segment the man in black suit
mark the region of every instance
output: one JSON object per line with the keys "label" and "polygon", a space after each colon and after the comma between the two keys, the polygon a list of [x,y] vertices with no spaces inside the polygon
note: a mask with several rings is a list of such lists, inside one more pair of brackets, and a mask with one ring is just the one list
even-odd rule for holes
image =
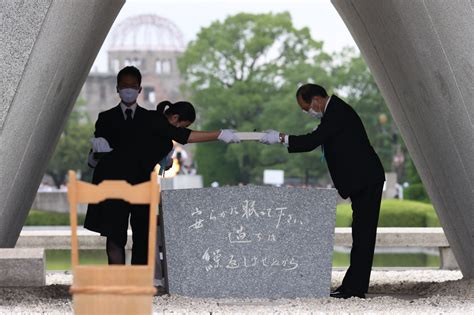
{"label": "man in black suit", "polygon": [[[100,113],[95,126],[94,141],[101,141],[110,147],[111,151],[97,160],[90,153],[89,166],[95,166],[92,182],[97,184],[104,180],[126,180],[130,185],[148,181],[152,170],[144,167],[142,150],[147,146],[143,144],[150,122],[149,112],[138,105],[136,101],[141,89],[141,74],[137,68],[130,66],[122,69],[117,76],[117,91],[121,99],[120,104],[106,111]],[[129,217],[133,233],[132,264],[147,264],[148,227],[149,217],[148,206],[130,204],[120,200],[108,200],[96,205],[89,205],[84,225],[87,229],[98,232],[107,237],[106,246],[109,264],[125,264],[125,247],[127,240],[127,232]]]}
{"label": "man in black suit", "polygon": [[331,297],[340,298],[346,298],[355,297],[364,298],[368,288],[373,258],[383,185],[385,179],[384,170],[379,158],[370,143],[361,119],[352,107],[335,95],[329,96],[324,88],[315,84],[305,84],[298,89],[296,95],[297,102],[302,110],[313,117],[321,119],[321,123],[313,132],[303,135],[288,135],[272,130],[268,132],[259,142],[267,144],[281,143],[287,146],[289,153],[312,151],[321,145],[333,183],[343,199],[350,197],[353,211],[352,234],[353,241],[350,259],[350,265],[340,287],[331,293]]}

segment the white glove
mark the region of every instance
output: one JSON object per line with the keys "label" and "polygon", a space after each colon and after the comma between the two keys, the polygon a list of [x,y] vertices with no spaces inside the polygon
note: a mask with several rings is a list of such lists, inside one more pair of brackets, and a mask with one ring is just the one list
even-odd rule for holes
{"label": "white glove", "polygon": [[97,137],[99,138],[93,138],[91,139],[92,147],[92,151],[95,152],[109,152],[113,150],[114,149],[110,148],[109,144],[106,139],[102,137]]}
{"label": "white glove", "polygon": [[233,130],[227,129],[222,129],[218,137],[218,141],[219,140],[226,143],[240,143],[240,139],[233,133]]}
{"label": "white glove", "polygon": [[97,138],[92,138],[91,140],[92,148],[92,152],[89,153],[88,158],[88,165],[93,168],[95,168],[98,163],[98,160],[94,158],[94,153],[99,152],[109,152],[113,150],[114,149],[110,148],[109,144],[105,138],[99,137]]}
{"label": "white glove", "polygon": [[265,135],[259,140],[260,143],[267,144],[275,144],[280,142],[279,137],[280,132],[273,130],[267,130]]}

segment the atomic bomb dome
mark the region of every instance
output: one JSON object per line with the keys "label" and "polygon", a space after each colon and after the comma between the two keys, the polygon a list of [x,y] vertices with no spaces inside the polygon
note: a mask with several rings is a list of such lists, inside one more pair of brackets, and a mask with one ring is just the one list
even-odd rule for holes
{"label": "atomic bomb dome", "polygon": [[112,31],[111,42],[109,47],[109,51],[141,50],[152,51],[183,51],[185,46],[182,33],[176,25],[172,21],[156,15],[138,15],[126,19],[116,26]]}

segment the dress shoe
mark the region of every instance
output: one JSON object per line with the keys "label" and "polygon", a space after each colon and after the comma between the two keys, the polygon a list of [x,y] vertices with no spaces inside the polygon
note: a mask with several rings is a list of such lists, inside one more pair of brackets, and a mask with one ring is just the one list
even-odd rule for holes
{"label": "dress shoe", "polygon": [[162,286],[155,286],[156,291],[155,296],[159,296],[167,294],[166,289]]}
{"label": "dress shoe", "polygon": [[337,293],[345,291],[344,290],[342,286],[343,285],[340,286],[334,290],[330,292],[333,293]]}
{"label": "dress shoe", "polygon": [[330,297],[335,298],[339,298],[346,299],[354,297],[365,299],[365,294],[363,293],[352,293],[340,291],[336,291],[338,292],[332,292],[330,293]]}

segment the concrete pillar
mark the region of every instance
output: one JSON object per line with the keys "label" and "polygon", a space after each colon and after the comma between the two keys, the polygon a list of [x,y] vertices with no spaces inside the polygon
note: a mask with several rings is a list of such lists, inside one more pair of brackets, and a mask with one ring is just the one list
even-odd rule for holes
{"label": "concrete pillar", "polygon": [[395,0],[376,1],[370,0],[331,0],[348,27],[371,71],[389,107],[433,203],[455,257],[465,278],[474,278],[474,273],[474,98],[474,26],[472,0],[455,0],[451,1]]}
{"label": "concrete pillar", "polygon": [[1,2],[0,13],[0,90],[0,247],[14,247],[27,215],[48,162],[52,154],[62,129],[103,41],[125,0],[89,0],[85,1],[65,0],[41,0],[35,1],[11,0]]}

